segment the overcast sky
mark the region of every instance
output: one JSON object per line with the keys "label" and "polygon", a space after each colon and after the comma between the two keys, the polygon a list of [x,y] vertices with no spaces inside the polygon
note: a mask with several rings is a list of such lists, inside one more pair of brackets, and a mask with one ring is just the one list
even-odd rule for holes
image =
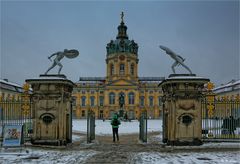
{"label": "overcast sky", "polygon": [[[186,59],[185,64],[189,66],[193,72],[199,76],[206,77],[218,85],[229,81],[233,79],[239,79],[239,65],[240,61],[239,56],[239,1],[214,1],[210,2],[204,1],[130,1],[118,2],[107,1],[101,2],[93,1],[89,2],[85,1],[30,1],[1,1],[1,68],[1,79],[5,78],[23,85],[25,79],[36,77],[44,73],[51,64],[47,57],[53,53],[65,49],[79,49],[80,55],[74,59],[63,58],[62,62],[63,66],[62,72],[71,80],[77,82],[80,76],[97,77],[102,77],[106,76],[106,46],[111,40],[116,38],[117,32],[117,27],[120,23],[120,14],[123,10],[125,14],[124,20],[127,26],[129,39],[133,39],[139,44],[139,76],[153,76],[166,77],[172,73],[171,66],[174,61],[158,47],[160,44],[168,47]],[[187,71],[179,66],[176,73],[187,73]],[[57,73],[57,67],[48,73]]]}

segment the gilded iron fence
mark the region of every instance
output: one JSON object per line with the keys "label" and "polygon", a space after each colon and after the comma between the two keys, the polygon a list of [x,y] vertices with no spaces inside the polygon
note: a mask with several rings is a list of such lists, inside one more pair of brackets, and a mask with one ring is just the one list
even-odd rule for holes
{"label": "gilded iron fence", "polygon": [[28,100],[0,100],[0,119],[1,117],[0,126],[0,138],[2,141],[3,135],[3,130],[5,125],[21,125],[23,126],[23,130],[24,140],[28,140],[31,138],[32,130],[32,103]]}
{"label": "gilded iron fence", "polygon": [[225,97],[217,98],[216,99],[214,95],[208,95],[204,101],[202,101],[202,139],[205,140],[219,139],[222,140],[239,140],[240,138],[240,105],[239,96],[228,98],[230,97]]}
{"label": "gilded iron fence", "polygon": [[87,119],[87,143],[91,143],[93,139],[94,140],[95,138],[95,114],[92,110],[88,110]]}
{"label": "gilded iron fence", "polygon": [[139,122],[139,140],[141,140],[143,142],[147,142],[147,111],[145,110],[141,112],[141,114]]}

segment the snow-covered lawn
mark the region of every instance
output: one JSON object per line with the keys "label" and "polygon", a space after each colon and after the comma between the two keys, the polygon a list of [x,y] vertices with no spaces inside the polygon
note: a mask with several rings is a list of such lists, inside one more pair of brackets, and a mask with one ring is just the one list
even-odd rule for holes
{"label": "snow-covered lawn", "polygon": [[[121,125],[119,127],[119,132],[120,134],[124,134],[139,133],[139,122],[136,120],[132,120],[131,122],[127,122],[121,121]],[[95,133],[98,135],[111,135],[112,133],[112,128],[110,122],[112,121],[108,120],[103,121],[101,120],[95,120],[95,125],[96,125],[95,129]],[[86,133],[87,131],[87,120],[85,119],[74,119],[73,122],[73,131],[78,132]],[[148,130],[148,132],[161,131],[162,131],[162,120],[148,120],[147,124]]]}

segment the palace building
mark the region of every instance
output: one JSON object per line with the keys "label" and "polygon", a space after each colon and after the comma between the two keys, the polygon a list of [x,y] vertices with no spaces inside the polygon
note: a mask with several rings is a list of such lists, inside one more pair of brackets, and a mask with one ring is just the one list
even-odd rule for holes
{"label": "palace building", "polygon": [[20,85],[13,82],[8,81],[8,79],[0,79],[0,101],[3,100],[20,100],[21,98],[21,94],[23,93],[23,89]]}
{"label": "palace building", "polygon": [[213,91],[216,95],[218,97],[229,97],[229,98],[233,97],[240,96],[240,79],[236,80],[232,80],[226,84],[223,84],[219,86],[214,88]]}
{"label": "palace building", "polygon": [[161,77],[138,77],[138,64],[139,60],[138,55],[138,44],[133,40],[129,40],[127,33],[127,27],[124,22],[122,12],[122,17],[120,25],[118,27],[118,33],[116,39],[109,42],[106,47],[106,77],[80,77],[78,82],[76,82],[76,86],[73,90],[73,96],[74,100],[73,107],[73,113],[76,118],[86,118],[88,110],[93,110],[95,113],[95,117],[101,119],[108,119],[112,117],[114,113],[118,112],[120,110],[119,101],[121,94],[124,98],[123,110],[127,113],[129,119],[138,119],[142,110],[147,110],[148,116],[150,118],[158,118],[161,116],[162,108],[162,90],[157,85],[165,78]]}

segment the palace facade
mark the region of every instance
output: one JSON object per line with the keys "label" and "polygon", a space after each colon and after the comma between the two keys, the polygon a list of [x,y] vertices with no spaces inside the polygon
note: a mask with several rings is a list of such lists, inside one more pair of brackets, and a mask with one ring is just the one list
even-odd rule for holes
{"label": "palace facade", "polygon": [[229,98],[238,96],[239,98],[240,94],[240,79],[236,80],[232,80],[229,82],[225,84],[223,84],[219,86],[214,88],[213,91],[216,95],[218,97],[229,97]]}
{"label": "palace facade", "polygon": [[161,116],[162,108],[162,90],[157,85],[165,78],[161,77],[138,77],[138,64],[139,60],[138,55],[138,44],[133,40],[129,40],[127,33],[127,27],[124,22],[123,17],[118,28],[118,33],[116,39],[109,42],[106,47],[107,54],[106,55],[106,77],[80,77],[73,91],[73,96],[74,100],[73,107],[73,113],[76,118],[86,118],[88,109],[94,110],[96,118],[103,119],[108,119],[112,117],[114,113],[118,112],[120,110],[119,101],[121,94],[124,98],[123,110],[127,113],[129,119],[138,119],[142,110],[147,110],[148,116],[150,118],[158,118]]}
{"label": "palace facade", "polygon": [[23,87],[18,84],[8,81],[8,79],[0,79],[0,100],[19,100],[21,99],[21,95],[23,92]]}

